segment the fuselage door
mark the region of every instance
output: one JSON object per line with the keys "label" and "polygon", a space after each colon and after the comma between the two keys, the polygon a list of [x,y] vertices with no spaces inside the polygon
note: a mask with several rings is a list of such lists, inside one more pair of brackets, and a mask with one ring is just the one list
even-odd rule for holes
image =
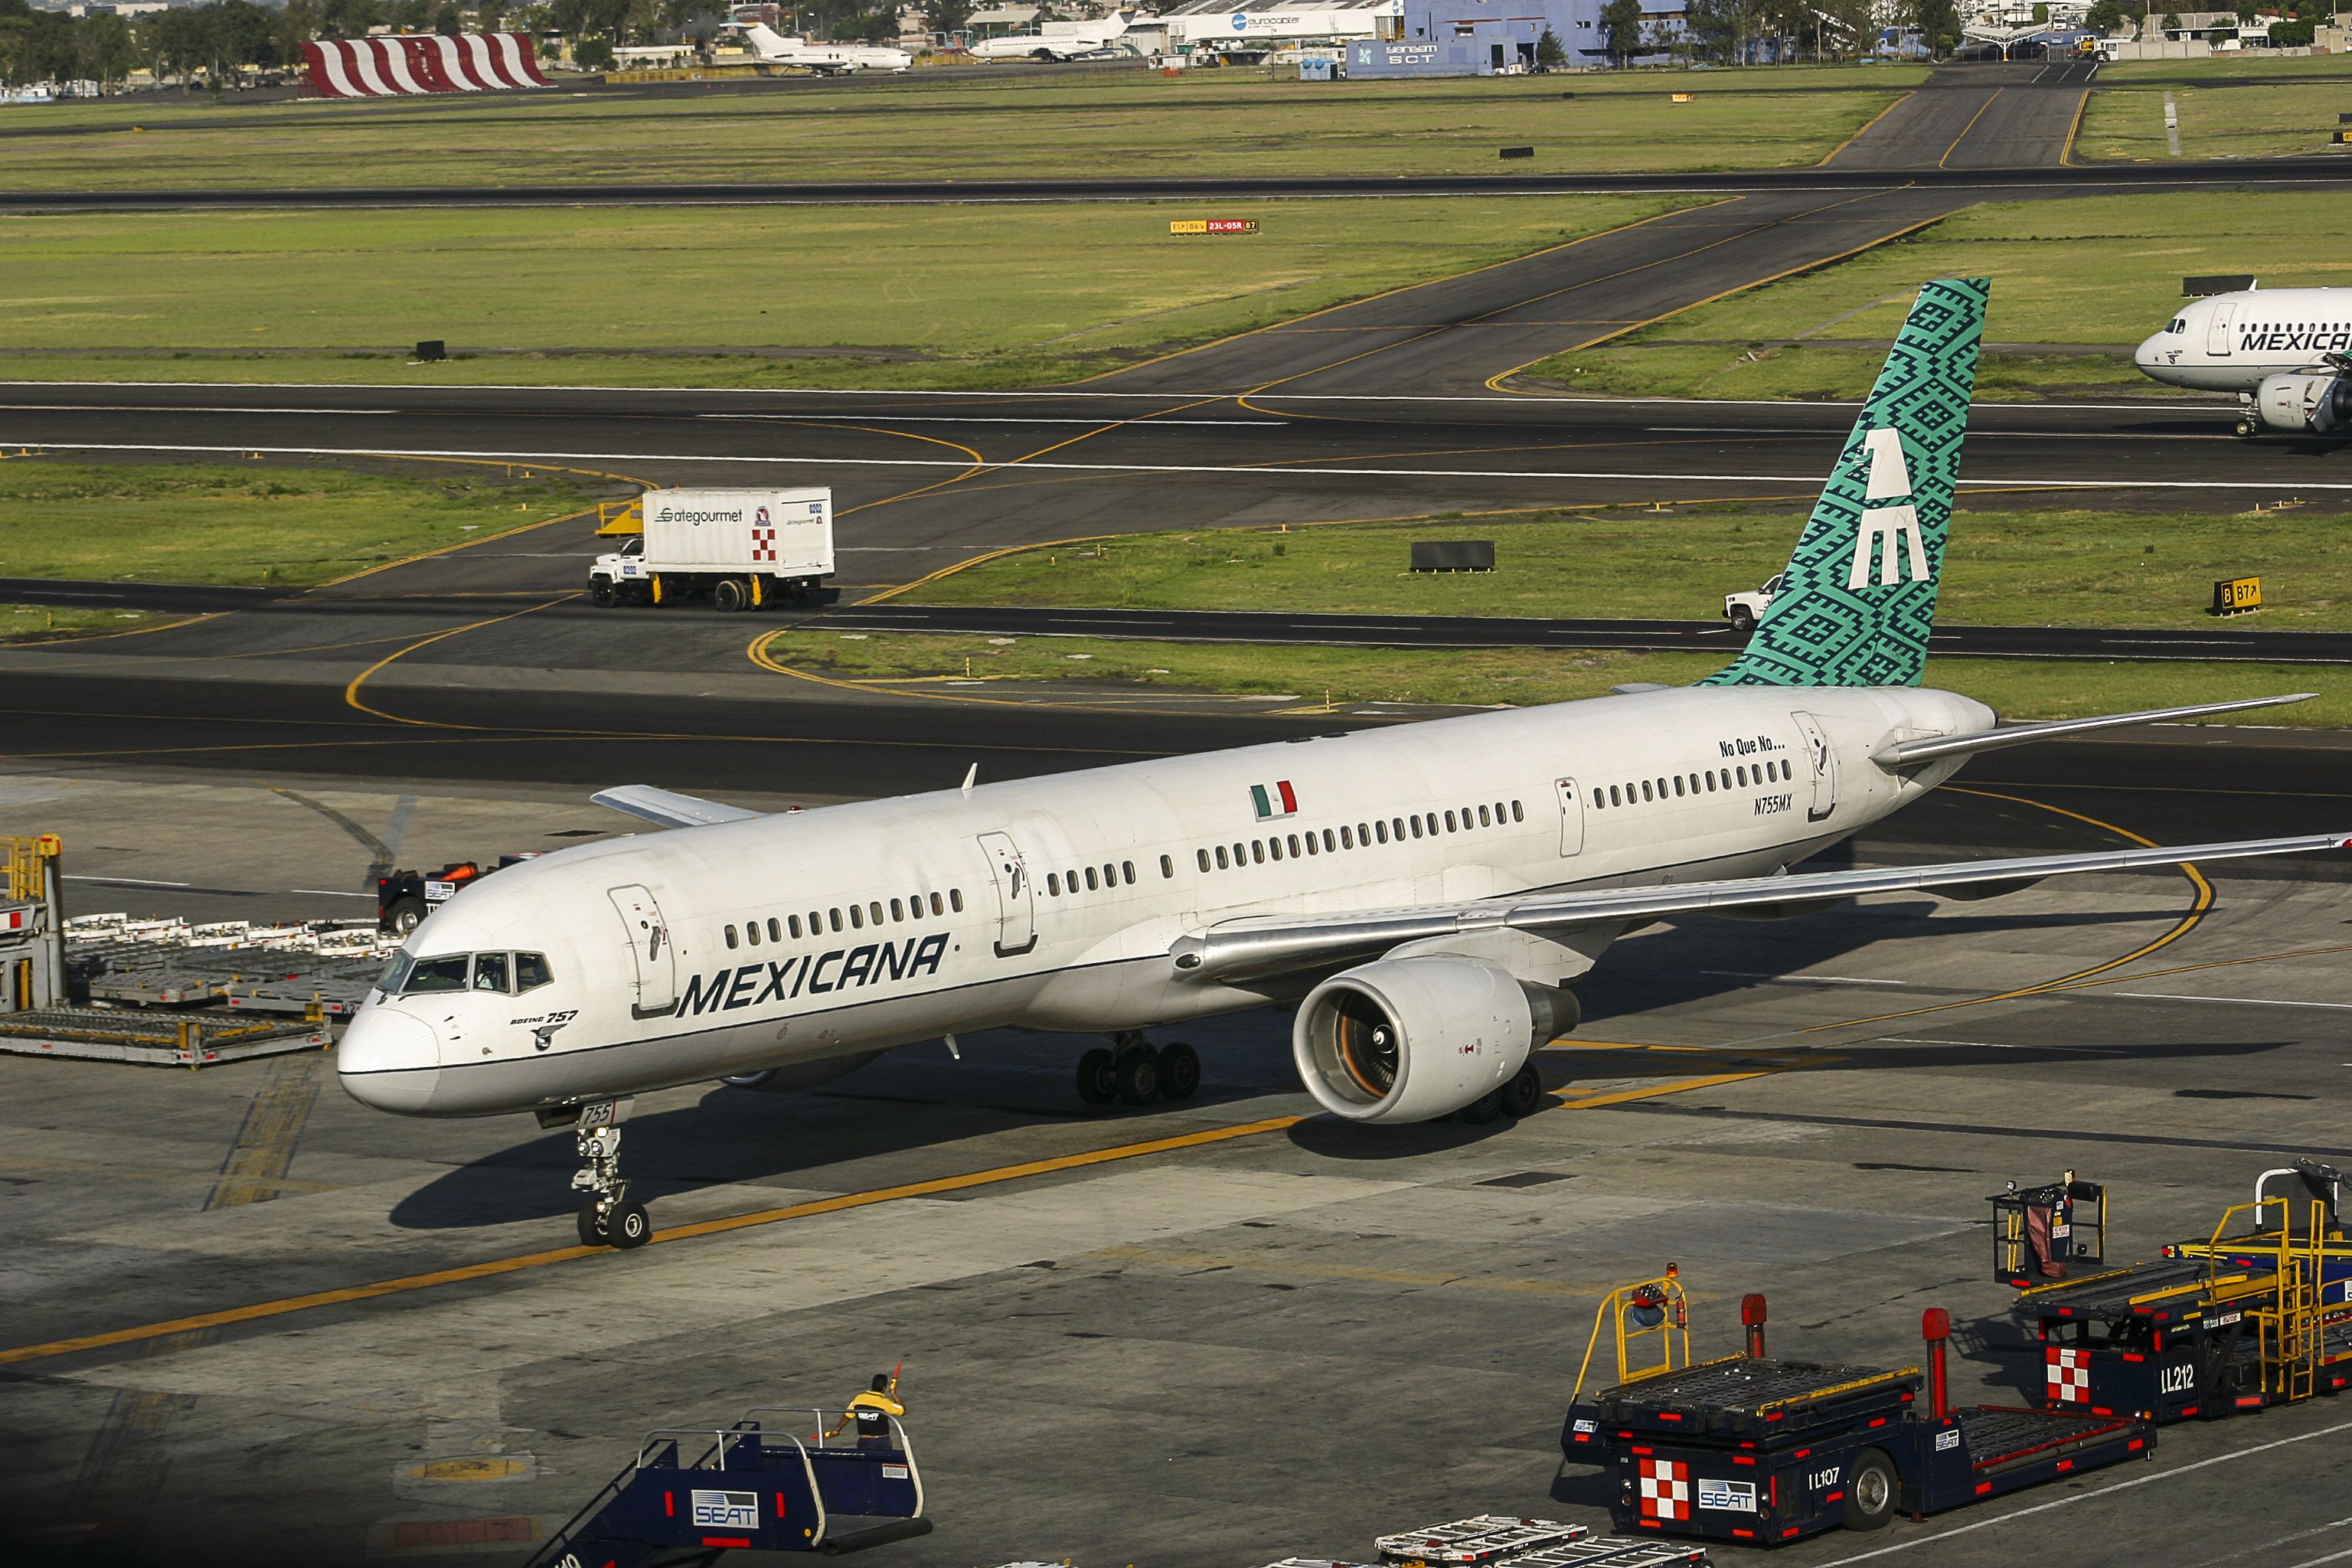
{"label": "fuselage door", "polygon": [[1561,815],[1560,854],[1564,858],[1579,855],[1583,845],[1584,831],[1581,802],[1575,779],[1559,777],[1555,784]]}
{"label": "fuselage door", "polygon": [[608,894],[625,929],[633,957],[637,994],[632,1012],[639,1019],[667,1015],[675,1010],[677,1002],[672,941],[664,917],[651,891],[641,885],[628,885],[610,889]]}
{"label": "fuselage door", "polygon": [[2231,329],[2233,323],[2239,302],[2233,300],[2221,300],[2216,303],[2209,319],[2208,334],[2208,353],[2214,357],[2230,357],[2232,352]]}
{"label": "fuselage door", "polygon": [[1811,801],[1808,810],[1808,821],[1825,821],[1834,811],[1836,788],[1834,752],[1818,721],[1810,713],[1795,712],[1791,716],[1800,730],[1808,756],[1801,767],[1811,772]]}
{"label": "fuselage door", "polygon": [[979,840],[987,856],[999,902],[1000,930],[994,949],[998,957],[1013,957],[1029,952],[1036,944],[1034,890],[1022,854],[1008,835],[999,832],[979,835]]}

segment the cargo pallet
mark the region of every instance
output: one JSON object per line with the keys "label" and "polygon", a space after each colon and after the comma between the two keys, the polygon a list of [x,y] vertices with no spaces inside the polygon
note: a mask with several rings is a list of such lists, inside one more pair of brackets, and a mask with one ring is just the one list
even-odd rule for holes
{"label": "cargo pallet", "polygon": [[130,1009],[43,1008],[0,1014],[0,1052],[197,1068],[256,1058],[327,1047],[332,1036],[323,1018],[290,1023],[221,1020],[184,1014],[144,1014]]}
{"label": "cargo pallet", "polygon": [[[845,1423],[840,1411],[760,1406],[727,1428],[660,1428],[643,1438],[635,1459],[531,1555],[526,1568],[637,1568],[676,1550],[695,1551],[706,1562],[729,1550],[846,1552],[929,1533],[919,1470],[902,1426],[890,1417],[888,1444],[834,1441],[821,1435]],[[806,1439],[761,1421],[783,1415],[791,1426],[814,1426]]]}
{"label": "cargo pallet", "polygon": [[[2158,1260],[2022,1289],[2011,1310],[2039,1333],[2044,1358],[2044,1401],[2051,1409],[2098,1415],[2128,1415],[2156,1423],[2226,1417],[2352,1387],[2352,1247],[2336,1221],[2342,1178],[2333,1168],[2305,1161],[2258,1177],[2253,1202],[2229,1207],[2207,1240],[2171,1244]],[[2263,1196],[2265,1184],[2280,1176],[2298,1178],[2306,1197]],[[2243,1220],[2254,1228],[2231,1236],[2231,1224]]]}
{"label": "cargo pallet", "polygon": [[[2153,1452],[2156,1432],[2146,1421],[1989,1405],[1952,1410],[1947,1401],[1943,1355],[1949,1317],[1935,1308],[1922,1317],[1932,1372],[1774,1359],[1764,1354],[1764,1300],[1753,1295],[1742,1301],[1748,1353],[1692,1364],[1687,1359],[1687,1313],[1678,1279],[1669,1276],[1618,1289],[1603,1301],[1593,1334],[1614,1322],[1621,1381],[1571,1407],[1561,1438],[1565,1456],[1614,1468],[1619,1483],[1610,1507],[1614,1528],[1771,1546],[1835,1528],[1879,1529],[1899,1512],[1916,1519]],[[1649,1335],[1663,1342],[1658,1364],[1633,1367],[1627,1347]],[[1927,1410],[1918,1407],[1923,1384],[1932,1385]]]}
{"label": "cargo pallet", "polygon": [[[1482,1515],[1377,1539],[1374,1547],[1382,1568],[1709,1568],[1705,1547],[1651,1539],[1598,1536],[1583,1525],[1502,1515]],[[1265,1568],[1366,1568],[1362,1565],[1329,1559],[1292,1557],[1269,1564]]]}

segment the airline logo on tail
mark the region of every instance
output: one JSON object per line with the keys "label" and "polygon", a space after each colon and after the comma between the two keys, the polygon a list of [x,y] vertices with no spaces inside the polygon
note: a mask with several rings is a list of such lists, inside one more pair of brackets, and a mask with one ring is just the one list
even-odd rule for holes
{"label": "airline logo on tail", "polygon": [[[1857,542],[1848,578],[1849,591],[1864,587],[1875,563],[1879,584],[1890,585],[1900,580],[1927,582],[1929,573],[1916,510],[1909,500],[1913,486],[1898,432],[1891,428],[1870,430],[1864,437],[1870,466],[1864,499],[1866,503],[1857,531]],[[1901,504],[1880,505],[1898,499]]]}

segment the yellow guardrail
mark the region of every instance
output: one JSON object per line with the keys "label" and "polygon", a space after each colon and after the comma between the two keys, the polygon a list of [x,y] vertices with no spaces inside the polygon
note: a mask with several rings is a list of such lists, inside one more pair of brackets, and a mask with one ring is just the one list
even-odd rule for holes
{"label": "yellow guardrail", "polygon": [[56,836],[0,838],[0,868],[5,868],[5,881],[0,881],[0,890],[10,902],[26,901],[42,898],[45,892],[45,868],[47,862],[61,854],[61,840]]}
{"label": "yellow guardrail", "polygon": [[596,531],[599,536],[643,534],[644,529],[644,507],[642,496],[625,501],[600,502],[597,507],[599,524]]}

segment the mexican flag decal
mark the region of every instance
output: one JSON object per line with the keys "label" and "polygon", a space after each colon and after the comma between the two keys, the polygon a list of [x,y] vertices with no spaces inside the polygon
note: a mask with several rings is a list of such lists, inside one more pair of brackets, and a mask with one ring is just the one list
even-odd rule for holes
{"label": "mexican flag decal", "polygon": [[1261,821],[1297,815],[1298,807],[1297,799],[1290,782],[1284,781],[1269,785],[1251,785],[1251,794],[1257,819]]}

